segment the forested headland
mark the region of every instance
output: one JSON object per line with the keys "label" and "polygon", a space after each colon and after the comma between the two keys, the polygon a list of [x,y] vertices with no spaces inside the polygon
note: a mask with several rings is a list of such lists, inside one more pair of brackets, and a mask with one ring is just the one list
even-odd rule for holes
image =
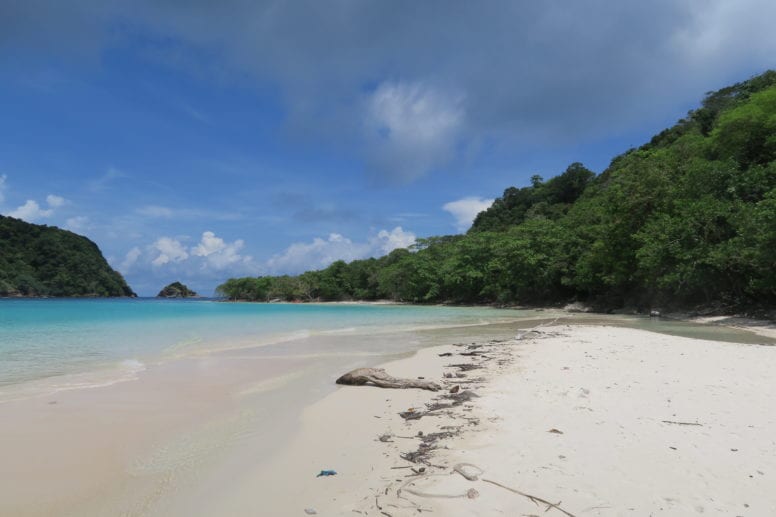
{"label": "forested headland", "polygon": [[85,237],[54,227],[32,224],[10,217],[0,216],[0,296],[136,296],[121,275],[110,267],[95,243]]}
{"label": "forested headland", "polygon": [[776,72],[769,71],[747,81],[707,94],[701,106],[642,146],[615,157],[599,176],[577,162],[549,181],[534,175],[529,186],[508,188],[489,208],[479,214],[467,234],[419,239],[411,249],[398,249],[386,256],[347,263],[339,261],[322,270],[289,276],[230,279],[217,288],[220,294],[232,300],[365,300],[388,299],[415,303],[548,304],[583,301],[602,308],[709,307],[731,310],[774,307],[776,303]]}

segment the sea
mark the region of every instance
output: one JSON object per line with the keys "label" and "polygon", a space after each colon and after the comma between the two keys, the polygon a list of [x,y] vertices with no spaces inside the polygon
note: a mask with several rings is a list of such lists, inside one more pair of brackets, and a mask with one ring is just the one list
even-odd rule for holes
{"label": "sea", "polygon": [[[113,299],[0,299],[0,401],[24,393],[35,394],[38,389],[55,390],[99,386],[133,378],[149,364],[195,355],[211,354],[241,348],[269,347],[288,355],[310,353],[310,347],[346,348],[343,352],[390,357],[410,352],[432,342],[416,338],[421,331],[452,329],[450,336],[463,333],[460,329],[499,326],[515,330],[533,325],[536,320],[559,318],[561,322],[613,324],[699,338],[741,342],[759,342],[766,339],[749,333],[720,327],[641,317],[574,315],[545,311],[475,307],[429,306],[390,304],[348,304],[234,303],[208,299],[117,298]],[[396,339],[397,335],[410,336],[406,339]]]}

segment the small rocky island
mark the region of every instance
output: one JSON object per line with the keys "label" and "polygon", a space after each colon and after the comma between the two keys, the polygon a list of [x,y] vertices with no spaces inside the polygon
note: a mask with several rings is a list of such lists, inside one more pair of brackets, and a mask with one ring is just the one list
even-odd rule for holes
{"label": "small rocky island", "polygon": [[190,289],[185,285],[177,281],[168,285],[161,290],[157,296],[157,298],[181,298],[198,297],[197,293]]}

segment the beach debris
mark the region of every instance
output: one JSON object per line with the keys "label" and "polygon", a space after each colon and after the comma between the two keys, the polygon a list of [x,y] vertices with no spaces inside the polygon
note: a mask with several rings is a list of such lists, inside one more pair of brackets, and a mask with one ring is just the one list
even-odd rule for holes
{"label": "beach debris", "polygon": [[663,423],[678,425],[687,426],[703,426],[703,424],[696,422],[684,422],[678,421],[662,420]]}
{"label": "beach debris", "polygon": [[474,351],[470,352],[463,352],[459,353],[460,356],[475,357],[477,356],[486,357],[484,353],[482,352],[477,351]]}
{"label": "beach debris", "polygon": [[310,515],[316,515],[317,513],[317,511],[313,508],[305,508],[304,510],[305,514]]}
{"label": "beach debris", "polygon": [[461,371],[468,371],[476,369],[480,369],[484,367],[480,365],[472,363],[460,363],[458,364],[454,364],[446,365],[446,367],[453,368],[457,368]]}
{"label": "beach debris", "polygon": [[547,431],[548,433],[557,434],[564,434],[561,430],[554,428],[551,429]]}
{"label": "beach debris", "polygon": [[358,368],[343,375],[336,380],[336,384],[359,386],[369,384],[382,388],[407,389],[415,388],[433,391],[437,391],[441,389],[440,385],[432,381],[395,378],[386,373],[385,369],[375,368]]}
{"label": "beach debris", "polygon": [[460,389],[460,385],[457,385],[452,388],[451,388],[449,392],[455,394],[453,393],[458,393]]}
{"label": "beach debris", "polygon": [[391,440],[392,436],[391,434],[384,434],[378,437],[379,441],[386,443],[388,442],[392,442],[394,440]]}
{"label": "beach debris", "polygon": [[453,467],[453,471],[459,474],[469,481],[474,481],[478,480],[480,475],[484,473],[483,469],[473,464],[469,463],[458,463]]}
{"label": "beach debris", "polygon": [[453,355],[453,353],[451,352],[446,352],[438,354],[439,357],[448,357]]}
{"label": "beach debris", "polygon": [[334,470],[321,470],[319,474],[315,477],[323,477],[334,476],[338,473]]}
{"label": "beach debris", "polygon": [[456,391],[442,397],[453,401],[453,406],[457,406],[470,401],[475,398],[479,398],[479,395],[470,390],[465,390],[461,391]]}
{"label": "beach debris", "polygon": [[537,496],[532,495],[513,488],[511,488],[495,481],[483,478],[482,481],[489,483],[527,498],[538,506],[541,503],[547,506],[545,513],[551,509],[554,509],[562,513],[568,517],[576,517],[576,516],[560,507],[561,501],[557,503],[553,503]]}
{"label": "beach debris", "polygon": [[407,411],[401,412],[399,414],[403,419],[408,420],[414,420],[422,418],[427,412],[414,411],[411,407],[411,409]]}
{"label": "beach debris", "polygon": [[466,493],[466,497],[469,499],[474,499],[478,497],[479,497],[479,493],[476,489],[472,488],[470,488]]}

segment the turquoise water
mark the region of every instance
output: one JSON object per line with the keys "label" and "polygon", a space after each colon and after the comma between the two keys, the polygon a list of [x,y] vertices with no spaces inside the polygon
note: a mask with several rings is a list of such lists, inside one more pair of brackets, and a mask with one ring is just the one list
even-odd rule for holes
{"label": "turquoise water", "polygon": [[86,371],[103,366],[123,365],[131,368],[148,361],[242,346],[270,344],[327,332],[368,333],[435,326],[450,326],[497,322],[518,317],[522,311],[502,311],[485,308],[428,307],[388,305],[313,304],[265,304],[231,303],[202,300],[108,299],[0,299],[0,386]]}

